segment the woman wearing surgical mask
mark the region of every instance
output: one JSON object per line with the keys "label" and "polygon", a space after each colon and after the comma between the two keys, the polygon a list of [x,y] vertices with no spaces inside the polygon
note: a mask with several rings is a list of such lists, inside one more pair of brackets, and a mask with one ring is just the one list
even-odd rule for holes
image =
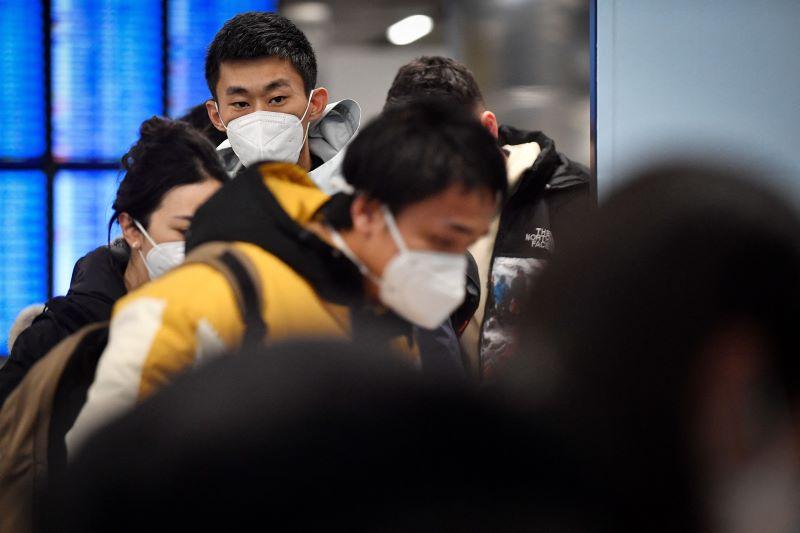
{"label": "woman wearing surgical mask", "polygon": [[23,378],[29,368],[61,340],[85,325],[110,319],[113,304],[120,298],[148,281],[161,275],[183,261],[185,236],[195,211],[227,180],[227,175],[212,144],[200,133],[183,122],[154,117],[141,124],[140,138],[122,158],[123,177],[118,188],[108,233],[117,221],[122,231],[122,237],[89,253],[76,263],[67,295],[54,298],[47,302],[45,309],[13,342],[8,361],[0,370],[0,405]]}

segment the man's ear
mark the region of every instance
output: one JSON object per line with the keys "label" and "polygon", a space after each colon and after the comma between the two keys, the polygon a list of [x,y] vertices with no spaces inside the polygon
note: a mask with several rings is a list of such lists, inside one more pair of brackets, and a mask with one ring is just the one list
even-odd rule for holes
{"label": "man's ear", "polygon": [[368,237],[381,228],[385,223],[382,216],[378,216],[381,208],[381,203],[376,200],[370,199],[363,195],[356,196],[351,205],[350,212],[353,228],[354,231]]}
{"label": "man's ear", "polygon": [[321,118],[329,101],[329,95],[327,89],[323,87],[315,88],[310,103],[308,113],[309,121],[315,121]]}
{"label": "man's ear", "polygon": [[216,129],[222,132],[226,131],[225,127],[219,113],[216,102],[212,99],[205,101],[205,106],[210,120]]}
{"label": "man's ear", "polygon": [[141,248],[143,239],[144,237],[134,223],[132,217],[127,213],[124,212],[119,214],[118,218],[118,222],[122,231],[122,236],[131,249],[137,249]]}
{"label": "man's ear", "polygon": [[480,119],[481,124],[488,130],[495,139],[498,139],[499,135],[499,128],[498,121],[496,115],[492,112],[487,110],[482,113]]}

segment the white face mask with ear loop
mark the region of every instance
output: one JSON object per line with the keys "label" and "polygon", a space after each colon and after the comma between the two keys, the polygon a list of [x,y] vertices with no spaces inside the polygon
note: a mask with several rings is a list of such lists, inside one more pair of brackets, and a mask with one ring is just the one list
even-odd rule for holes
{"label": "white face mask with ear loop", "polygon": [[456,308],[463,302],[465,296],[467,261],[465,254],[459,254],[408,249],[389,209],[383,206],[383,212],[391,237],[400,251],[387,264],[382,277],[378,278],[358,259],[337,231],[330,228],[334,245],[339,249],[358,267],[362,274],[370,279],[379,286],[379,297],[382,303],[410,322],[427,329],[433,329],[441,325]]}
{"label": "white face mask with ear loop", "polygon": [[185,241],[176,241],[157,244],[139,222],[135,220],[133,222],[151,244],[153,246],[146,256],[139,250],[137,250],[140,256],[144,261],[150,280],[154,280],[173,268],[183,263],[185,256]]}
{"label": "white face mask with ear loop", "polygon": [[[261,161],[273,161],[297,163],[303,146],[307,138],[310,122],[304,130],[302,123],[310,108],[310,103],[315,90],[311,90],[306,108],[301,118],[289,113],[285,113],[269,111],[255,111],[232,120],[226,125],[223,121],[220,113],[220,120],[226,129],[228,139],[234,152],[245,167]],[[219,115],[219,107],[215,100],[215,105]]]}

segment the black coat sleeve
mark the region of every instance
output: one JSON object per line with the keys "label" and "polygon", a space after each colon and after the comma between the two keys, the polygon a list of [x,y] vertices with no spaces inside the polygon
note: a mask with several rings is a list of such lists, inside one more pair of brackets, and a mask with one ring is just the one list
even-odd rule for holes
{"label": "black coat sleeve", "polygon": [[33,365],[53,348],[57,344],[70,333],[46,310],[36,318],[32,324],[19,335],[14,344],[7,360],[0,370],[0,406],[22,380]]}
{"label": "black coat sleeve", "polygon": [[466,371],[462,361],[460,343],[451,323],[448,319],[440,326],[433,330],[415,327],[415,334],[419,348],[422,371],[425,375],[440,379],[466,380]]}
{"label": "black coat sleeve", "polygon": [[551,229],[556,238],[556,248],[565,243],[569,243],[573,246],[578,246],[586,242],[591,220],[590,216],[596,209],[596,204],[591,194],[589,183],[580,186],[571,188],[563,192],[555,194],[548,198],[551,220]]}

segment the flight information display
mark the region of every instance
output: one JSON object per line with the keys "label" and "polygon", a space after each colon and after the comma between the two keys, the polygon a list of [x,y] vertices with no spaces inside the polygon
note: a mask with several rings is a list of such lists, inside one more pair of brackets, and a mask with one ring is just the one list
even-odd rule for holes
{"label": "flight information display", "polygon": [[[225,22],[238,13],[248,11],[277,11],[276,0],[0,0],[0,116],[3,120],[3,132],[0,136],[0,357],[6,354],[7,331],[21,308],[67,292],[74,266],[79,257],[108,242],[108,223],[120,173],[112,168],[136,141],[141,122],[154,115],[179,116],[210,97],[204,74],[205,53],[210,42]],[[116,225],[110,234],[111,240],[120,234]]]}
{"label": "flight information display", "polygon": [[168,114],[173,117],[180,117],[195,105],[201,104],[211,97],[205,78],[204,68],[206,49],[216,33],[226,21],[238,13],[249,11],[275,11],[277,7],[277,0],[171,0],[168,5],[169,57],[169,77]]}
{"label": "flight information display", "polygon": [[42,157],[46,147],[45,117],[44,46],[42,8],[39,3],[16,0],[0,0],[0,73],[0,116],[3,122],[3,130],[0,136],[0,160],[18,160]]}
{"label": "flight information display", "polygon": [[48,295],[47,181],[44,172],[30,170],[20,171],[0,170],[0,265],[0,354],[7,353],[8,332],[19,311],[31,304],[44,302]]}
{"label": "flight information display", "polygon": [[160,0],[53,0],[52,6],[53,137],[54,156],[57,161],[117,161],[136,139],[141,122],[150,116],[162,114],[162,12]]}
{"label": "flight information display", "polygon": [[[113,170],[61,170],[56,175],[54,185],[54,258],[53,295],[65,295],[68,289],[74,265],[80,258],[97,247],[109,243],[108,222],[112,212],[111,207],[115,197],[120,173]],[[110,236],[112,240],[120,234],[118,228],[114,227]]]}

